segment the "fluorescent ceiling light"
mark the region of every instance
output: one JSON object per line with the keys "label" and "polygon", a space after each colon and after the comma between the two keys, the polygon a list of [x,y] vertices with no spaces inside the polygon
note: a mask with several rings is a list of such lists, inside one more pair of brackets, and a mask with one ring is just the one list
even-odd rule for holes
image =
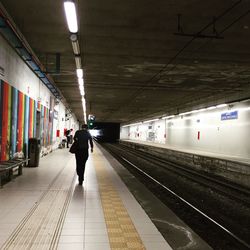
{"label": "fluorescent ceiling light", "polygon": [[208,107],[207,110],[211,110],[216,109],[216,106],[210,106],[212,107]]}
{"label": "fluorescent ceiling light", "polygon": [[198,113],[200,111],[198,110],[195,110],[188,112],[192,114],[193,113]]}
{"label": "fluorescent ceiling light", "polygon": [[79,88],[81,93],[84,93],[82,94],[80,95],[85,95],[84,89],[81,85]]}
{"label": "fluorescent ceiling light", "polygon": [[77,33],[78,31],[78,27],[76,13],[75,3],[71,1],[65,1],[64,4],[64,8],[66,16],[68,27],[70,32],[73,33]]}
{"label": "fluorescent ceiling light", "polygon": [[138,125],[142,124],[142,122],[137,122],[139,123],[135,123],[122,126],[125,127],[126,127]]}
{"label": "fluorescent ceiling light", "polygon": [[72,45],[73,51],[75,55],[79,55],[80,53],[80,47],[77,39],[76,41],[72,41]]}
{"label": "fluorescent ceiling light", "polygon": [[77,39],[77,34],[72,34],[70,35],[70,39],[72,42],[76,42],[78,38]]}
{"label": "fluorescent ceiling light", "polygon": [[202,112],[206,110],[206,108],[201,108],[203,109],[199,109],[198,112]]}
{"label": "fluorescent ceiling light", "polygon": [[195,112],[191,111],[187,111],[189,112],[180,113],[179,116],[187,115]]}
{"label": "fluorescent ceiling light", "polygon": [[216,106],[218,108],[226,107],[228,105],[226,104],[221,104]]}
{"label": "fluorescent ceiling light", "polygon": [[84,103],[86,102],[82,103],[84,112],[86,112],[86,103]]}
{"label": "fluorescent ceiling light", "polygon": [[81,90],[80,91],[81,96],[84,96],[85,94],[84,90],[83,89]]}
{"label": "fluorescent ceiling light", "polygon": [[84,86],[84,82],[83,78],[78,78],[78,82],[79,86]]}
{"label": "fluorescent ceiling light", "polygon": [[190,111],[178,114],[180,115],[178,116],[185,116],[183,115],[193,114],[205,111],[207,109],[203,108],[202,109]]}
{"label": "fluorescent ceiling light", "polygon": [[76,56],[75,58],[76,66],[77,69],[81,69],[82,68],[81,65],[81,57],[80,56]]}
{"label": "fluorescent ceiling light", "polygon": [[86,125],[87,123],[87,116],[85,111],[84,113],[84,121]]}
{"label": "fluorescent ceiling light", "polygon": [[174,115],[169,115],[171,116],[162,117],[162,119],[169,119],[175,117]]}
{"label": "fluorescent ceiling light", "polygon": [[84,116],[84,120],[86,124],[87,123],[87,119],[86,110],[86,101],[83,95],[82,100],[82,104]]}
{"label": "fluorescent ceiling light", "polygon": [[79,79],[83,78],[83,69],[79,68],[76,70],[77,76]]}
{"label": "fluorescent ceiling light", "polygon": [[147,120],[148,121],[143,121],[143,123],[147,123],[157,121],[160,119],[158,117],[157,119]]}
{"label": "fluorescent ceiling light", "polygon": [[80,48],[77,36],[77,34],[71,34],[70,37],[70,41],[71,39],[73,51],[75,55],[80,55]]}

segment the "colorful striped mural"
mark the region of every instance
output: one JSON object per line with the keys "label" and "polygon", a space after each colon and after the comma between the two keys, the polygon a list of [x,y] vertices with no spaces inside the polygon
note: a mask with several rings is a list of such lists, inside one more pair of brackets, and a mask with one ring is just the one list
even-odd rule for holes
{"label": "colorful striped mural", "polygon": [[34,102],[30,97],[29,102],[29,108],[30,112],[29,119],[29,126],[28,137],[30,138],[34,136],[34,105],[35,107]]}
{"label": "colorful striped mural", "polygon": [[11,136],[12,128],[11,130],[12,124],[12,93],[12,87],[6,83],[6,88],[8,88],[8,110],[8,116],[7,114],[8,120],[7,132],[7,136],[6,153],[6,159],[8,159],[10,158],[11,146]]}
{"label": "colorful striped mural", "polygon": [[3,108],[2,110],[3,104],[3,89],[2,91],[3,85],[3,83],[0,79],[0,158],[1,160],[2,146],[2,118]]}
{"label": "colorful striped mural", "polygon": [[10,137],[10,133],[11,119],[10,114],[11,104],[9,98],[9,97],[11,94],[11,87],[7,84],[4,82],[2,82],[1,86],[2,92],[1,90],[2,98],[2,107],[1,105],[2,111],[2,123],[1,142],[1,159],[8,160],[9,158]]}
{"label": "colorful striped mural", "polygon": [[24,141],[23,150],[26,156],[26,152],[28,152],[28,145],[29,133],[28,135],[29,129],[29,118],[30,114],[29,105],[29,97],[27,96],[24,97],[25,101],[24,99],[25,103],[25,106],[24,111],[25,109],[24,118]]}
{"label": "colorful striped mural", "polygon": [[[52,123],[49,118],[50,113],[48,108],[42,105],[16,89],[0,79],[0,161],[5,161],[13,157],[15,153],[22,151],[26,156],[28,152],[28,139],[37,136],[37,129],[41,129],[38,132],[38,137],[40,134],[41,144],[47,146],[51,144],[52,130]],[[40,125],[36,123],[38,114],[40,114],[38,121],[40,121]]]}
{"label": "colorful striped mural", "polygon": [[34,105],[33,116],[33,137],[36,137],[36,123],[37,119],[36,121],[37,117],[37,102],[33,100],[32,100],[34,104],[32,105]]}
{"label": "colorful striped mural", "polygon": [[18,94],[18,114],[17,137],[17,152],[18,152],[22,151],[23,145],[23,140],[24,122],[24,94],[19,91]]}
{"label": "colorful striped mural", "polygon": [[16,152],[17,142],[17,135],[18,113],[18,90],[12,87],[12,123],[11,140],[11,148],[10,157],[12,158],[14,153]]}

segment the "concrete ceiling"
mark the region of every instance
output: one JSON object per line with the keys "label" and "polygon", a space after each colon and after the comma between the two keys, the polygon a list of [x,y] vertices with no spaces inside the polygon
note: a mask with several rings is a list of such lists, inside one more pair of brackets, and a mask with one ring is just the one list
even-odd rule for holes
{"label": "concrete ceiling", "polygon": [[[180,0],[128,0],[124,1],[110,0],[78,0],[77,6],[80,30],[79,35],[82,61],[84,70],[85,88],[87,104],[87,112],[95,115],[98,122],[119,122],[124,123],[154,116],[176,113],[206,106],[250,97],[250,0],[239,1],[233,0],[214,0],[206,1],[190,0],[186,1]],[[63,0],[0,0],[43,64],[49,68],[54,66],[54,53],[61,53],[61,68],[59,73],[51,75],[72,110],[77,116],[79,120],[83,119],[81,99],[75,73],[75,62],[63,9]],[[181,14],[180,22],[178,31],[177,14]],[[200,37],[186,36],[199,33]],[[213,27],[212,21],[215,16],[217,19]],[[182,33],[178,35],[173,33]]]}

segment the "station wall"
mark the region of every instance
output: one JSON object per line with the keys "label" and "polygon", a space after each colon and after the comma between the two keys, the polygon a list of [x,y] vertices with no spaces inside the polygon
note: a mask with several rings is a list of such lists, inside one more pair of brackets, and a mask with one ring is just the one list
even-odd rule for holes
{"label": "station wall", "polygon": [[[28,145],[28,138],[35,137],[40,139],[42,150],[41,149],[42,154],[47,151],[50,151],[58,146],[59,142],[64,138],[64,129],[66,128],[65,117],[66,107],[60,102],[55,104],[55,98],[49,90],[23,61],[20,57],[10,46],[0,34],[0,65],[1,69],[0,80],[0,160],[7,160],[13,157],[16,152],[22,152],[27,155]],[[77,124],[76,118],[73,115],[70,119],[70,124]],[[56,110],[57,106],[61,107]]]}
{"label": "station wall", "polygon": [[198,113],[185,115],[179,115],[169,119],[161,119],[157,121],[137,123],[138,124],[121,127],[120,134],[121,139],[142,141],[146,141],[156,143],[162,143],[171,148],[175,148],[181,150],[186,150],[190,149],[216,153],[245,158],[250,158],[250,102],[245,101],[232,104],[222,108],[217,108],[213,110],[207,110]]}

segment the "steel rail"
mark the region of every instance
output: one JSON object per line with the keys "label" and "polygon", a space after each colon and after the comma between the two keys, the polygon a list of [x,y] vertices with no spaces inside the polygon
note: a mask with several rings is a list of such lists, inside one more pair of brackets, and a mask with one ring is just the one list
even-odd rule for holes
{"label": "steel rail", "polygon": [[[182,175],[192,180],[194,180],[200,183],[209,187],[211,187],[211,185],[203,183],[196,179],[195,180],[194,175],[198,177],[214,183],[218,185],[222,185],[227,188],[235,190],[238,192],[240,192],[244,195],[249,197],[250,193],[250,191],[248,190],[226,182],[221,180],[215,179],[202,173],[198,173],[197,171],[190,169],[188,169],[182,166],[181,165],[153,155],[147,156],[144,152],[140,151],[135,152],[129,148],[125,146],[121,146],[124,148],[128,149],[131,153],[135,154],[140,157],[145,158],[152,163],[156,163],[153,161],[157,161],[159,167],[160,167],[173,172],[178,173],[181,171],[181,175]],[[240,201],[245,203],[250,204],[250,201],[246,201],[241,199],[236,195],[230,193],[230,196]],[[223,193],[228,195],[228,193],[217,188],[213,187],[214,188],[219,191]],[[161,164],[166,164],[169,166],[163,165],[165,166],[159,165]],[[185,171],[186,175],[182,172]],[[175,169],[174,169],[170,167],[175,167]],[[190,174],[193,175],[193,176],[190,176]]]}
{"label": "steel rail", "polygon": [[220,224],[220,223],[216,221],[203,212],[180,196],[170,189],[154,178],[144,171],[125,158],[121,156],[120,158],[136,169],[144,175],[151,179],[154,182],[161,186],[161,187],[169,192],[180,200],[193,209],[200,214],[213,223],[223,230],[225,232],[235,239],[237,241],[246,247],[250,249],[250,245],[248,243],[241,239],[228,229]]}

